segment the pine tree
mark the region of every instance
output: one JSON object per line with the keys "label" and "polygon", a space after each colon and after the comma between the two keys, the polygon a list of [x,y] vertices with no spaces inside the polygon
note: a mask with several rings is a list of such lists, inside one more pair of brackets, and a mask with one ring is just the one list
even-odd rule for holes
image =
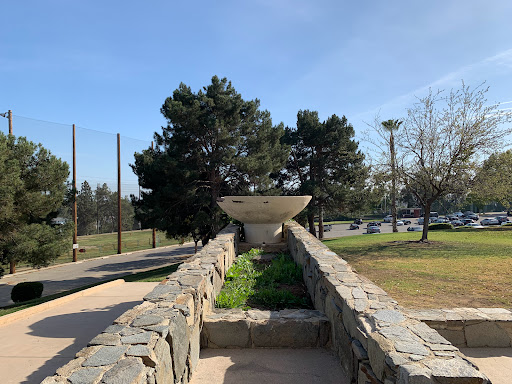
{"label": "pine tree", "polygon": [[6,136],[0,133],[0,207],[0,259],[2,264],[9,263],[11,273],[15,272],[16,263],[25,262],[35,267],[44,266],[57,257],[65,250],[66,242],[70,242],[70,229],[66,226],[50,226],[51,219],[57,216],[58,211],[63,203],[66,192],[66,180],[69,173],[67,164],[54,156],[39,144],[35,144],[22,137],[16,138],[12,135]]}
{"label": "pine tree", "polygon": [[283,125],[273,126],[269,111],[259,111],[259,100],[244,101],[227,79],[214,76],[210,85],[195,93],[182,83],[165,102],[161,110],[168,123],[161,134],[155,134],[157,147],[135,155],[134,171],[139,178],[139,185],[147,190],[142,193],[142,199],[134,201],[138,219],[167,232],[168,236],[176,237],[191,236],[205,244],[228,220],[217,205],[217,200],[220,196],[232,194],[263,194],[275,193],[270,174],[279,170],[287,159],[288,149],[279,142],[283,132]]}
{"label": "pine tree", "polygon": [[88,235],[96,232],[96,204],[94,195],[90,186],[87,181],[84,181],[81,186],[80,192],[77,195],[77,231],[79,236],[84,235]]}

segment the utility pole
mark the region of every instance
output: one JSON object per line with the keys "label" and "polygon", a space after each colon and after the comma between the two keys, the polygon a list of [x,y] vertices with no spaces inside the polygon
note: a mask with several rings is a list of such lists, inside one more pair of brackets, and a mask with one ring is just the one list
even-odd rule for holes
{"label": "utility pole", "polygon": [[[156,248],[156,230],[154,227],[152,230],[152,248]],[[154,143],[152,140],[151,144],[151,148],[153,151],[154,147]]]}
{"label": "utility pole", "polygon": [[122,252],[122,240],[121,227],[122,229],[121,220],[121,170],[120,147],[120,135],[118,132],[117,137],[117,149],[118,171],[118,252],[116,253],[121,254]]}
{"label": "utility pole", "polygon": [[9,127],[9,135],[13,135],[12,117],[12,110],[8,110],[8,119],[9,125],[8,123]]}
{"label": "utility pole", "polygon": [[74,193],[73,216],[74,224],[73,245],[73,262],[77,261],[78,246],[77,237],[77,198],[76,175],[76,127],[73,123],[73,131],[72,135],[73,145],[73,187]]}

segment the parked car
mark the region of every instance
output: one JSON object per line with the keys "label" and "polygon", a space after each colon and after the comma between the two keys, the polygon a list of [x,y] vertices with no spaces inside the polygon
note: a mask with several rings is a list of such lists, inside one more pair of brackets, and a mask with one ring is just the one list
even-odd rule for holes
{"label": "parked car", "polygon": [[363,220],[360,218],[354,220],[354,224],[360,225],[363,224]]}
{"label": "parked car", "polygon": [[374,226],[381,226],[381,223],[379,222],[369,222],[367,225],[367,227]]}
{"label": "parked car", "polygon": [[[422,217],[418,218],[417,224],[419,225],[423,225],[424,223],[424,219],[425,218]],[[433,222],[431,221],[433,220],[429,219],[429,223]]]}
{"label": "parked car", "polygon": [[393,216],[392,215],[388,215],[384,217],[383,222],[386,223],[391,223],[393,218]]}
{"label": "parked car", "polygon": [[400,220],[397,220],[396,225],[399,226],[403,226],[404,224],[404,222]]}
{"label": "parked car", "polygon": [[485,228],[484,226],[480,225],[477,223],[467,223],[469,224],[465,224],[464,227],[478,229]]}
{"label": "parked car", "polygon": [[357,223],[352,223],[351,225],[350,223],[349,229],[352,230],[359,229],[359,225],[355,224]]}
{"label": "parked car", "polygon": [[479,216],[471,211],[467,211],[463,213],[465,218],[469,218],[473,220],[477,221],[479,220]]}
{"label": "parked car", "polygon": [[469,218],[465,218],[460,220],[465,224],[469,224],[474,223],[474,220]]}
{"label": "parked car", "polygon": [[508,219],[508,217],[506,216],[496,216],[495,218],[501,223],[507,221]]}
{"label": "parked car", "polygon": [[500,225],[500,222],[495,218],[487,218],[480,221],[481,226],[482,225]]}
{"label": "parked car", "polygon": [[369,234],[376,233],[380,233],[381,231],[379,227],[380,226],[370,226],[368,227],[367,228],[367,232],[365,232]]}
{"label": "parked car", "polygon": [[512,220],[509,220],[501,222],[501,226],[508,225],[512,225]]}
{"label": "parked car", "polygon": [[407,219],[403,219],[405,220],[401,220],[404,224],[405,225],[410,225],[411,223],[411,221]]}
{"label": "parked car", "polygon": [[323,226],[324,228],[324,232],[327,232],[332,230],[332,224],[328,224]]}
{"label": "parked car", "polygon": [[455,220],[451,221],[451,223],[453,226],[457,226],[456,227],[465,225],[466,224],[462,221],[460,220]]}
{"label": "parked car", "polygon": [[416,231],[421,232],[423,231],[423,227],[419,226],[411,226],[407,228],[407,231]]}

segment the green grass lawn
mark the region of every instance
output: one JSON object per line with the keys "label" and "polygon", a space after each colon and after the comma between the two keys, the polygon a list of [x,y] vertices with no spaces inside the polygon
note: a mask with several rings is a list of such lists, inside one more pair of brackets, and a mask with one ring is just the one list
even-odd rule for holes
{"label": "green grass lawn", "polygon": [[[1,316],[34,306],[40,304],[84,290],[119,278],[108,280],[78,288],[56,294],[46,296],[36,299],[0,308],[0,316]],[[151,270],[128,275],[121,277],[127,282],[159,282],[166,278],[170,274],[176,271],[178,267],[181,263],[177,263],[172,265]]]}
{"label": "green grass lawn", "polygon": [[403,306],[415,308],[468,307],[512,307],[512,231],[508,228],[489,228],[482,230],[463,230],[429,231],[429,244],[415,242],[421,238],[421,233],[401,233],[352,236],[335,239],[325,240],[324,243],[344,259],[348,261],[355,271],[369,278],[384,289]]}
{"label": "green grass lawn", "polygon": [[[84,236],[79,236],[78,239],[79,248],[86,251],[78,253],[78,260],[84,260],[108,255],[117,254],[117,231],[116,233],[100,234]],[[122,252],[130,252],[140,250],[148,249],[152,248],[152,229],[147,230],[129,231],[122,233]],[[165,233],[157,230],[156,237],[156,247],[179,244],[178,240],[166,238]],[[69,250],[64,253],[50,264],[59,264],[71,262],[73,254],[72,249],[72,241],[69,245]],[[21,263],[16,266],[17,270],[25,269],[30,267],[26,264]],[[8,272],[8,264],[3,268]],[[185,241],[189,241],[187,238]]]}

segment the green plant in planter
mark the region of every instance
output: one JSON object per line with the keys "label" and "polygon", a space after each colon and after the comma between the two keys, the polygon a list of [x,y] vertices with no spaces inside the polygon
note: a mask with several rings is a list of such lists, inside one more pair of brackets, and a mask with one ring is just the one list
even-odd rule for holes
{"label": "green plant in planter", "polygon": [[302,284],[302,271],[293,261],[289,255],[281,254],[274,258],[269,265],[263,264],[254,264],[253,259],[264,252],[258,249],[251,249],[250,251],[239,256],[234,265],[227,271],[225,285],[216,300],[218,308],[240,308],[247,309],[253,306],[263,307],[269,309],[300,308],[311,307],[307,298],[297,296],[288,289],[292,286],[296,286]]}

